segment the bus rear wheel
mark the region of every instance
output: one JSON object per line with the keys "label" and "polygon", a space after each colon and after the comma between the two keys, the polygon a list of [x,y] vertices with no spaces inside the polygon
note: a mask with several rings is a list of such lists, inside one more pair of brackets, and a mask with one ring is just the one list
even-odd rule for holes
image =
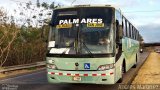
{"label": "bus rear wheel", "polygon": [[136,59],[135,63],[132,68],[136,68],[137,66],[137,56],[136,54]]}

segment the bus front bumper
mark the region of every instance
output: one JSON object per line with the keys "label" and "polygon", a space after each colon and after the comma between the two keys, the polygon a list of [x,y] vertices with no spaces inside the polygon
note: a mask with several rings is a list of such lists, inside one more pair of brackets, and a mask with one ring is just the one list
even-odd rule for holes
{"label": "bus front bumper", "polygon": [[51,83],[80,83],[95,84],[115,84],[114,71],[114,69],[112,69],[104,71],[63,71],[48,69],[47,72],[48,72],[47,76],[48,78],[48,82]]}

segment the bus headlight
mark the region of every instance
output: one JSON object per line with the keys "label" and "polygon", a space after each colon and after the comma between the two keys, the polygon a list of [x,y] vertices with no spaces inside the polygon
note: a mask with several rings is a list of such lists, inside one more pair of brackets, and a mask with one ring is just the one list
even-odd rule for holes
{"label": "bus headlight", "polygon": [[52,63],[51,64],[55,62],[54,60],[48,60],[48,63]]}
{"label": "bus headlight", "polygon": [[104,70],[113,69],[114,68],[114,64],[105,64],[107,65],[102,65],[98,67],[98,70],[103,71]]}
{"label": "bus headlight", "polygon": [[47,68],[56,70],[57,68],[58,67],[54,64],[47,64]]}

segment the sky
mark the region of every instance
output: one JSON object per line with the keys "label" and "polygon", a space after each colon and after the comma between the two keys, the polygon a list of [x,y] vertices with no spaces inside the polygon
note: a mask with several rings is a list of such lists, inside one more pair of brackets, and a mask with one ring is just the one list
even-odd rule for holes
{"label": "sky", "polygon": [[[62,4],[65,6],[77,5],[88,4],[101,4],[105,5],[110,4],[121,9],[122,12],[131,23],[137,28],[144,39],[144,41],[148,43],[149,42],[160,42],[160,0],[39,0],[41,2],[45,1],[46,2],[50,3],[54,1],[54,2]],[[32,3],[36,3],[36,0],[0,0],[0,7],[8,8],[7,9],[8,13],[9,12],[13,11],[13,8],[16,8],[16,4],[15,1],[25,2],[30,1],[32,1]],[[74,1],[76,1],[73,4],[71,3]]]}

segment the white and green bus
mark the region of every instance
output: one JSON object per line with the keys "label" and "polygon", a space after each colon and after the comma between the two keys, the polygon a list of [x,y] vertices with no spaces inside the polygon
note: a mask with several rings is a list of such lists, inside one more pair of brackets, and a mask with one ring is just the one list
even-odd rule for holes
{"label": "white and green bus", "polygon": [[53,14],[52,19],[50,25],[51,27],[49,33],[48,47],[48,51],[46,55],[47,65],[47,75],[49,83],[77,83],[100,84],[114,84],[117,82],[122,82],[123,74],[133,67],[136,67],[137,61],[138,60],[139,44],[138,37],[139,39],[139,33],[135,27],[122,15],[120,11],[113,7],[109,5],[101,6],[81,5],[77,6],[53,9]]}

